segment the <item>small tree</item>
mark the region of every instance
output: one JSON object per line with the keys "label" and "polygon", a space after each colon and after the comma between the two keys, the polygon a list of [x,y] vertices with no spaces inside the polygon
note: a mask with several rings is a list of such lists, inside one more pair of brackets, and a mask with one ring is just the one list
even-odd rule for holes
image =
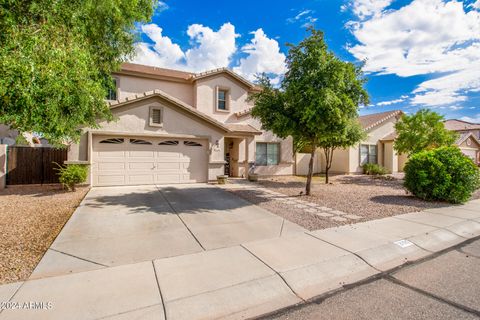
{"label": "small tree", "polygon": [[449,146],[453,144],[458,136],[453,132],[446,129],[443,123],[444,118],[437,113],[426,109],[422,109],[412,115],[403,115],[400,120],[395,125],[395,129],[397,133],[397,137],[394,144],[394,149],[398,152],[410,155],[424,150],[436,148],[444,146]]}
{"label": "small tree", "polygon": [[363,129],[357,121],[351,121],[341,130],[327,132],[321,137],[318,145],[323,151],[326,159],[325,164],[325,183],[328,184],[329,182],[329,171],[331,167],[333,160],[334,151],[338,148],[346,148],[352,146],[358,142],[364,139],[366,135]]}
{"label": "small tree", "polygon": [[278,136],[284,138],[292,136],[295,142],[309,146],[311,154],[306,186],[306,194],[310,195],[313,172],[313,164],[316,149],[321,146],[328,150],[330,162],[330,167],[335,148],[347,146],[358,137],[358,128],[352,123],[358,116],[358,105],[368,103],[368,95],[363,86],[365,81],[362,76],[361,68],[351,63],[341,61],[328,49],[321,31],[310,28],[311,35],[296,46],[291,45],[287,59],[288,71],[281,83],[279,88],[274,88],[267,77],[263,74],[259,79],[260,85],[264,86],[262,91],[251,96],[256,104],[252,111],[252,116],[261,120],[263,129],[270,130]]}

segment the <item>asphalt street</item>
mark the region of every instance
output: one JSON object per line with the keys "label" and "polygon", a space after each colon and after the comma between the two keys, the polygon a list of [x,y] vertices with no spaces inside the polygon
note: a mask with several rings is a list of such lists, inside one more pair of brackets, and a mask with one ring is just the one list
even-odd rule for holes
{"label": "asphalt street", "polygon": [[300,319],[304,320],[335,319],[480,319],[480,238],[474,241],[470,241],[418,262],[384,274],[360,284],[354,285],[327,296],[319,297],[307,303],[261,318],[263,320],[285,320]]}

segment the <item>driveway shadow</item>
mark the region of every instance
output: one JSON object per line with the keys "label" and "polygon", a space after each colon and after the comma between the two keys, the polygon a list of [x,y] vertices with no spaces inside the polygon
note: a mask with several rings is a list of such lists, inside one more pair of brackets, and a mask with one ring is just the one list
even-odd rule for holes
{"label": "driveway shadow", "polygon": [[435,208],[440,208],[445,207],[452,206],[452,204],[446,202],[434,201],[427,201],[419,199],[412,195],[381,195],[375,196],[370,198],[371,201],[377,203],[387,205],[393,205],[406,206],[420,210]]}
{"label": "driveway shadow", "polygon": [[203,212],[230,210],[251,206],[252,203],[235,195],[231,192],[217,188],[207,187],[192,187],[185,188],[164,187],[159,190],[154,190],[142,192],[132,192],[127,194],[90,196],[85,202],[84,207],[94,209],[122,210],[123,208],[127,209],[129,214],[153,213],[165,215],[179,213],[195,214]]}

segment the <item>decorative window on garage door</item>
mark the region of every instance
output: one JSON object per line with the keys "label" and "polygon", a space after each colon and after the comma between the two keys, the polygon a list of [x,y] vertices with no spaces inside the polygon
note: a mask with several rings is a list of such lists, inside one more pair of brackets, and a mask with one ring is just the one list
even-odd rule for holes
{"label": "decorative window on garage door", "polygon": [[130,139],[130,143],[132,144],[147,145],[152,145],[152,143],[148,141],[140,139]]}
{"label": "decorative window on garage door", "polygon": [[124,143],[124,138],[108,138],[110,139],[105,139],[100,141],[99,143],[106,144],[120,144]]}
{"label": "decorative window on garage door", "polygon": [[167,141],[163,141],[158,144],[159,145],[178,145],[179,143],[179,141],[174,140],[171,140]]}
{"label": "decorative window on garage door", "polygon": [[197,146],[201,146],[203,145],[197,142],[191,141],[184,141],[184,145],[189,146],[195,147]]}

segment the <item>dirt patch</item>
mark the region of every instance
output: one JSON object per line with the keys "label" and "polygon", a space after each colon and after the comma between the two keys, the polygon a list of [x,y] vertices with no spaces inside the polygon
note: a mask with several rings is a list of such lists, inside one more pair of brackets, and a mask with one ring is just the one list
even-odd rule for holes
{"label": "dirt patch", "polygon": [[27,279],[44,254],[70,217],[89,189],[88,187],[80,187],[74,192],[63,191],[59,185],[26,185],[22,186],[12,186],[0,191],[0,283],[14,282]]}
{"label": "dirt patch", "polygon": [[[330,178],[331,184],[324,184],[324,177],[314,177],[311,196],[304,196],[305,182],[305,177],[291,176],[267,178],[258,180],[258,184],[271,190],[325,207],[362,217],[354,221],[333,221],[329,218],[316,215],[275,200],[259,197],[256,191],[244,190],[231,191],[245,199],[310,230],[314,230],[371,220],[407,213],[420,211],[430,208],[437,208],[452,205],[448,203],[424,201],[408,194],[403,186],[403,180],[398,178],[376,178],[364,175],[339,175]],[[480,199],[480,192],[478,191],[474,194],[473,199]]]}

